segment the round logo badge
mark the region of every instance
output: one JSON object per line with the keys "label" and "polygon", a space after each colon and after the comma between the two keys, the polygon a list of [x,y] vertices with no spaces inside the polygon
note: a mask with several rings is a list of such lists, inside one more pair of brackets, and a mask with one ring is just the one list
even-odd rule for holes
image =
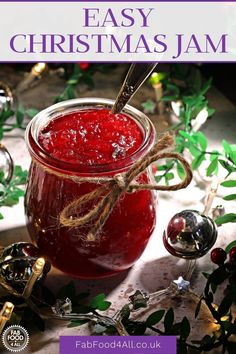
{"label": "round logo badge", "polygon": [[12,352],[19,352],[26,348],[28,344],[29,340],[29,335],[26,329],[21,326],[17,325],[13,325],[6,328],[2,335],[2,342],[6,349]]}

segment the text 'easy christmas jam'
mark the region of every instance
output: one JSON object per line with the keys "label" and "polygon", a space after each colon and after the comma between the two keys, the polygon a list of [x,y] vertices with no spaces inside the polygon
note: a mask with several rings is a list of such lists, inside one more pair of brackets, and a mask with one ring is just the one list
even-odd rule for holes
{"label": "text 'easy christmas jam'", "polygon": [[152,53],[157,55],[163,55],[167,53],[174,59],[179,59],[183,56],[194,54],[203,54],[228,53],[228,33],[196,33],[186,34],[179,32],[177,27],[175,33],[158,33],[158,13],[157,8],[123,8],[119,10],[108,8],[105,11],[97,7],[82,8],[82,21],[78,23],[78,33],[17,33],[12,36],[9,41],[9,48],[15,53],[23,54],[30,53],[64,54],[75,53],[86,54],[91,53],[104,55],[109,54],[125,53],[129,54],[143,54],[145,60],[145,55]]}

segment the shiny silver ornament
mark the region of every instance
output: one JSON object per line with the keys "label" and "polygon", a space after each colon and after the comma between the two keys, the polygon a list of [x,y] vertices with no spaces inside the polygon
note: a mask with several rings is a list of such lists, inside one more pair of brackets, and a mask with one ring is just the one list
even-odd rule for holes
{"label": "shiny silver ornament", "polygon": [[11,91],[9,87],[4,83],[0,81],[0,113],[5,110],[10,110],[13,104],[13,96]]}
{"label": "shiny silver ornament", "polygon": [[[32,244],[25,242],[18,242],[20,243],[15,243],[5,248],[2,253],[0,259],[0,282],[3,281],[8,285],[15,289],[18,292],[22,292],[24,289],[26,283],[30,277],[32,273],[32,268],[37,258],[41,256],[39,249]],[[46,262],[43,273],[39,278],[38,281],[43,281],[50,269],[50,263]]]}
{"label": "shiny silver ornament", "polygon": [[[9,183],[11,179],[13,174],[14,166],[13,160],[9,152],[4,145],[0,143],[0,171],[3,172],[3,178],[5,181],[5,182]],[[1,193],[0,195],[0,200],[1,198]]]}
{"label": "shiny silver ornament", "polygon": [[177,257],[185,259],[196,259],[201,257],[207,253],[211,249],[215,242],[217,237],[217,227],[212,219],[194,210],[185,210],[173,216],[169,223],[166,231],[164,231],[163,237],[163,241],[165,246],[169,253]]}

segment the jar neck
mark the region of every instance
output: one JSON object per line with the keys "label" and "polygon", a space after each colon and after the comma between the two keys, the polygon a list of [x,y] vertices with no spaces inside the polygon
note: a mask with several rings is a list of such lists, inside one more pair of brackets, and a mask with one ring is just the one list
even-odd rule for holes
{"label": "jar neck", "polygon": [[156,138],[155,129],[153,125],[146,115],[129,105],[128,105],[121,111],[135,121],[142,131],[143,137],[142,143],[134,153],[124,158],[111,163],[92,165],[76,164],[54,158],[39,144],[38,139],[40,131],[52,120],[73,112],[89,109],[103,109],[101,108],[111,109],[114,103],[114,100],[95,98],[86,98],[84,99],[74,99],[56,104],[42,111],[34,117],[27,127],[26,134],[26,142],[30,153],[33,159],[50,169],[67,174],[78,175],[112,175],[126,171],[140,158],[146,154],[152,147]]}

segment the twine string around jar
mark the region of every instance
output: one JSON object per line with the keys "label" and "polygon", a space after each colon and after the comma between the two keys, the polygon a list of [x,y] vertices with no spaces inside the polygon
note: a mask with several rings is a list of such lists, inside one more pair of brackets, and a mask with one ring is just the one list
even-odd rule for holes
{"label": "twine string around jar", "polygon": [[[92,191],[74,200],[64,207],[59,216],[59,220],[61,225],[69,228],[78,227],[91,222],[91,228],[87,235],[87,241],[95,241],[96,237],[99,233],[120,197],[125,192],[131,192],[139,190],[150,190],[173,191],[185,188],[188,186],[192,179],[192,171],[187,161],[180,154],[173,152],[163,152],[167,149],[173,149],[174,143],[174,137],[169,133],[165,133],[148,153],[135,162],[133,166],[128,171],[124,173],[117,174],[112,177],[83,177],[67,175],[63,173],[53,170],[45,166],[44,167],[48,173],[61,177],[72,180],[77,183],[88,182],[100,184],[104,184]],[[185,170],[185,176],[184,180],[177,184],[169,186],[165,185],[149,184],[140,184],[134,181],[147,167],[156,161],[164,158],[172,158],[179,161]],[[73,217],[82,207],[90,202],[94,202],[98,198],[98,202],[85,215]]]}

